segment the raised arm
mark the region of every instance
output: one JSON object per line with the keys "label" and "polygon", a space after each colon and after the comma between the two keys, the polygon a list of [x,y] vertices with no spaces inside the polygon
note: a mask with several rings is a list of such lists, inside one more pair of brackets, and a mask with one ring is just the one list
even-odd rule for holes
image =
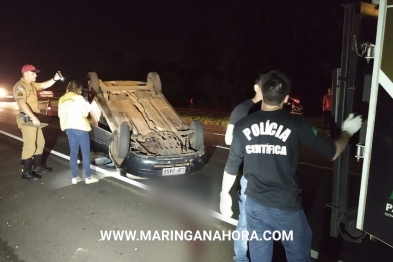
{"label": "raised arm", "polygon": [[351,136],[359,130],[362,124],[362,120],[361,116],[353,117],[353,114],[350,114],[343,124],[341,129],[342,133],[337,139],[333,140],[329,138],[326,138],[319,134],[316,129],[312,126],[310,122],[304,118],[301,121],[301,127],[299,135],[300,142],[305,145],[312,150],[321,154],[329,158],[333,161],[343,152],[347,145]]}
{"label": "raised arm", "polygon": [[360,129],[362,125],[362,118],[360,115],[354,118],[354,114],[349,114],[348,118],[343,122],[342,128],[342,132],[340,136],[340,137],[335,140],[336,153],[332,160],[334,161],[344,150],[346,147],[349,141],[350,137]]}
{"label": "raised arm", "polygon": [[44,82],[40,83],[39,82],[40,88],[41,90],[51,87],[55,82],[63,78],[62,77],[62,76],[60,71],[56,72],[56,73],[53,78]]}

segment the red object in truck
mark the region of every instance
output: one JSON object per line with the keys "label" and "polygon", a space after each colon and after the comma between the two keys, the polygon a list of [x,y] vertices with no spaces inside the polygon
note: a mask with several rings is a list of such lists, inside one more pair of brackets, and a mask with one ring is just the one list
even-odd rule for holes
{"label": "red object in truck", "polygon": [[54,97],[54,95],[53,91],[38,91],[37,94],[38,98],[50,98]]}

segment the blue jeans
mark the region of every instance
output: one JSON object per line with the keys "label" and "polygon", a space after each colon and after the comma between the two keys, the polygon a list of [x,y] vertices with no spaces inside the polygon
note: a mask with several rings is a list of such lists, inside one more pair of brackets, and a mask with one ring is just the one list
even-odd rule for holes
{"label": "blue jeans", "polygon": [[77,159],[79,151],[80,146],[82,153],[83,168],[84,168],[86,178],[91,178],[90,161],[90,143],[88,131],[84,131],[75,129],[66,129],[66,133],[68,137],[70,148],[70,166],[72,173],[72,177],[75,178],[78,176],[78,170]]}
{"label": "blue jeans", "polygon": [[[291,211],[282,210],[274,208],[267,207],[260,204],[248,197],[246,201],[246,211],[247,223],[250,241],[249,240],[249,245],[251,261],[266,262],[272,260],[273,250],[273,239],[267,240],[268,237],[273,238],[274,234],[267,233],[264,238],[263,232],[270,232],[279,231],[280,233],[285,232],[288,236],[292,230],[293,239],[289,240],[284,237],[281,241],[285,249],[288,262],[308,262],[312,260],[310,256],[312,233],[303,210]],[[252,238],[253,231],[257,234],[258,239],[263,239],[260,241]]]}
{"label": "blue jeans", "polygon": [[[242,231],[247,232],[247,225],[245,209],[245,205],[247,197],[246,198],[245,192],[247,185],[247,180],[243,175],[240,180],[241,190],[240,188],[239,197],[239,216],[238,223],[236,229],[236,231],[238,231],[240,236],[242,235]],[[233,257],[235,262],[249,262],[249,258],[247,256],[248,246],[248,242],[246,238],[242,239],[241,237],[237,240],[234,240],[234,248],[235,256]]]}

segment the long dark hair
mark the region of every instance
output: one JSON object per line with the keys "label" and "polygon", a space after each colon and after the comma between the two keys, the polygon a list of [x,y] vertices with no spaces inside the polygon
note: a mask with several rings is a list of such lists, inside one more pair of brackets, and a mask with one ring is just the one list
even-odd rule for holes
{"label": "long dark hair", "polygon": [[68,85],[66,89],[66,92],[73,92],[79,95],[81,95],[82,91],[82,83],[79,81],[75,80],[71,80]]}

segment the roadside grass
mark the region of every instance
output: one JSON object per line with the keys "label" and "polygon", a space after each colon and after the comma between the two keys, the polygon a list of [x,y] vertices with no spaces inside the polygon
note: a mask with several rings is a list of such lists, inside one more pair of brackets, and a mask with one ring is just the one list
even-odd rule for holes
{"label": "roadside grass", "polygon": [[[229,114],[227,115],[208,113],[194,112],[186,111],[188,112],[182,111],[177,111],[182,120],[189,124],[192,120],[197,120],[201,121],[204,125],[214,125],[226,127],[229,123]],[[330,131],[321,128],[321,122],[320,117],[311,117],[313,118],[308,118],[318,131],[321,134],[325,137],[330,137]]]}
{"label": "roadside grass", "polygon": [[206,114],[207,113],[193,112],[186,112],[178,111],[178,113],[182,119],[186,122],[190,122],[194,120],[198,120],[202,122],[205,125],[210,125],[227,126],[229,123],[229,115],[227,116],[219,115],[215,115],[210,113]]}
{"label": "roadside grass", "polygon": [[[189,124],[192,120],[198,120],[202,122],[204,126],[213,125],[223,127],[225,128],[229,123],[230,113],[226,114],[222,113],[216,113],[205,111],[207,112],[193,111],[184,111],[177,109],[176,111],[182,119],[185,122]],[[308,117],[306,116],[317,129],[319,133],[326,137],[330,137],[330,131],[321,128],[321,123],[322,117]],[[51,99],[51,105],[56,107],[58,104],[58,99]],[[40,103],[45,103],[49,102],[45,99],[41,99]]]}

